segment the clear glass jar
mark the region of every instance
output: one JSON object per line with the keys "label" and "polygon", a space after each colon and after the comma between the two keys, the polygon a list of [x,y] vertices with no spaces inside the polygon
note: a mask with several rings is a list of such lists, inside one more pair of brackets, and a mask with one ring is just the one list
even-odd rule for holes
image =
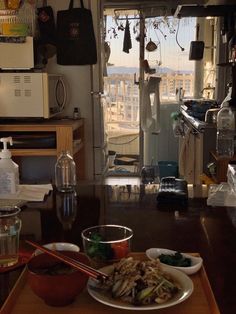
{"label": "clear glass jar", "polygon": [[15,265],[18,261],[19,251],[19,237],[22,223],[19,217],[20,208],[16,207],[6,207],[0,207],[0,267],[7,267]]}
{"label": "clear glass jar", "polygon": [[73,191],[76,185],[76,166],[72,156],[70,155],[68,151],[66,152],[62,152],[57,161],[55,167],[55,184],[58,191],[64,192]]}

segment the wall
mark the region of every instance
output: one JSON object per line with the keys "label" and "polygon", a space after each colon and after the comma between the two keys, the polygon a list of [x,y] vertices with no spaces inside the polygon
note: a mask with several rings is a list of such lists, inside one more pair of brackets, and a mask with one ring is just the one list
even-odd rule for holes
{"label": "wall", "polygon": [[[69,97],[67,107],[65,111],[65,115],[72,115],[73,109],[76,105],[80,108],[82,117],[85,118],[85,134],[86,174],[86,178],[91,179],[93,175],[93,170],[91,166],[89,166],[93,164],[92,157],[93,156],[92,149],[92,116],[91,93],[91,84],[90,67],[89,65],[79,66],[61,66],[56,63],[56,57],[54,57],[48,62],[47,70],[51,72],[58,72],[64,74],[68,84]],[[55,19],[57,10],[64,10],[68,8],[69,4],[69,0],[49,0],[47,4],[53,7]],[[84,0],[84,4],[87,9],[89,5],[89,0]],[[79,1],[74,1],[74,6],[78,8]],[[93,0],[94,3],[98,0]]]}
{"label": "wall", "polygon": [[[94,163],[93,144],[93,131],[97,133],[97,130],[93,130],[93,115],[91,93],[91,72],[99,73],[98,66],[61,66],[56,63],[56,56],[48,60],[47,72],[56,72],[61,73],[66,77],[69,99],[64,114],[71,117],[75,106],[79,107],[81,111],[81,115],[85,120],[85,142],[86,178],[89,180],[93,179],[93,167]],[[170,114],[173,111],[177,110],[177,105],[172,104],[170,105],[162,105],[161,133],[158,137],[158,144],[155,148],[158,160],[178,160],[178,147],[177,140],[173,135]],[[25,158],[22,163],[22,168],[24,175],[24,179],[29,179],[35,181],[40,179],[46,183],[47,177],[52,178],[54,177],[54,165],[56,161],[55,158],[35,157],[30,158]],[[84,0],[85,7],[88,8],[91,2],[91,7],[93,15],[93,23],[96,37],[100,36],[99,21],[97,18],[99,0]],[[55,19],[56,19],[57,10],[64,10],[68,8],[69,0],[48,0],[48,5],[53,7]],[[99,91],[100,86],[94,82],[98,76],[95,73],[93,81],[94,86],[93,87],[94,91]],[[74,1],[76,7],[80,1]]]}
{"label": "wall", "polygon": [[[52,73],[60,73],[64,75],[67,83],[68,91],[68,100],[63,116],[67,116],[71,117],[73,112],[73,107],[79,107],[81,111],[81,115],[85,120],[85,149],[86,171],[86,179],[93,180],[93,136],[92,132],[93,128],[92,115],[91,92],[91,65],[77,66],[66,66],[58,65],[56,61],[56,56],[55,56],[48,60],[46,71]],[[50,178],[54,177],[54,170],[55,158],[49,158],[34,157],[30,158],[23,158],[22,165],[23,179],[27,179],[35,181],[38,180],[46,181],[47,177]],[[67,10],[69,5],[69,0],[48,0],[47,4],[53,8],[55,20],[56,22],[57,10]],[[92,0],[94,19],[94,27],[96,24],[96,7],[97,0]],[[90,0],[84,0],[84,5],[87,9],[90,4]],[[74,1],[74,6],[79,7],[79,1]],[[43,173],[40,169],[46,169]],[[38,1],[39,5],[42,2]]]}

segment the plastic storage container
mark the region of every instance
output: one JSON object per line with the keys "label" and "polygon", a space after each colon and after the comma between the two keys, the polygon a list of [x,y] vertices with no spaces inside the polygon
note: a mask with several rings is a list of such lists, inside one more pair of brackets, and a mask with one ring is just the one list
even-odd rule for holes
{"label": "plastic storage container", "polygon": [[230,164],[232,163],[228,164],[227,173],[227,181],[230,187],[234,192],[235,194],[236,192],[236,163],[232,164]]}
{"label": "plastic storage container", "polygon": [[56,164],[55,167],[55,183],[58,191],[65,192],[73,191],[76,185],[76,166],[72,156],[67,152],[62,152],[58,159]]}
{"label": "plastic storage container", "polygon": [[178,163],[174,161],[159,161],[158,163],[160,176],[160,180],[162,177],[171,176],[178,178],[177,177],[179,176],[178,171]]}
{"label": "plastic storage container", "polygon": [[216,147],[216,151],[219,157],[231,158],[234,154],[234,140],[235,124],[235,120],[234,113],[227,103],[224,103],[222,109],[218,112],[217,117],[217,134]]}
{"label": "plastic storage container", "polygon": [[0,140],[3,144],[3,149],[0,153],[0,195],[5,195],[16,194],[18,189],[19,179],[19,169],[18,165],[14,162],[12,161],[11,157],[11,153],[7,148],[7,143],[11,143],[9,144],[12,145],[12,137],[8,137],[6,138],[1,138]]}

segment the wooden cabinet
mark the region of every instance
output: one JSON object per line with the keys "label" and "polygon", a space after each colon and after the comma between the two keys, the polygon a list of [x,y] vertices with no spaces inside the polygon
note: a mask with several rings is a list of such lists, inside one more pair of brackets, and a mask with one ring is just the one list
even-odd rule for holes
{"label": "wooden cabinet", "polygon": [[[69,151],[73,155],[77,168],[77,175],[79,179],[84,179],[85,175],[84,148],[84,120],[82,119],[77,120],[65,119],[59,120],[49,120],[36,123],[31,123],[27,122],[21,123],[14,123],[0,124],[0,137],[7,136],[12,136],[12,137],[23,134],[29,136],[33,135],[31,140],[35,141],[35,145],[27,144],[27,140],[22,146],[17,144],[17,148],[10,149],[12,153],[12,156],[18,157],[31,156],[53,156],[58,157],[62,151]],[[39,146],[36,140],[40,140],[40,134],[50,134],[54,143],[44,148],[42,142]]]}

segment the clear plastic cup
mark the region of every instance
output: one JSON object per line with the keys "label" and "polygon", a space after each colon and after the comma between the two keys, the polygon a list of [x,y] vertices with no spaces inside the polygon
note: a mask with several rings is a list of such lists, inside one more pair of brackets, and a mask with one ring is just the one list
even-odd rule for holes
{"label": "clear plastic cup", "polygon": [[0,211],[0,267],[7,267],[15,265],[18,261],[19,253],[19,239],[21,227],[21,221],[19,217],[20,210],[21,209],[17,207],[1,206]]}

